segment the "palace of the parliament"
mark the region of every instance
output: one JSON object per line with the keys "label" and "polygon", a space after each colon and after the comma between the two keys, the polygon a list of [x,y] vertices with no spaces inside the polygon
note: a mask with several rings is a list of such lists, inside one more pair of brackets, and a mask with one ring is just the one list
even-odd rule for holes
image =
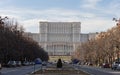
{"label": "palace of the parliament", "polygon": [[84,34],[81,33],[81,22],[40,22],[39,25],[39,33],[26,33],[26,35],[38,42],[40,46],[46,50],[50,56],[65,56],[63,55],[71,56],[74,52],[75,50],[81,43],[86,42],[91,39],[94,39],[96,35],[96,33],[92,33]]}

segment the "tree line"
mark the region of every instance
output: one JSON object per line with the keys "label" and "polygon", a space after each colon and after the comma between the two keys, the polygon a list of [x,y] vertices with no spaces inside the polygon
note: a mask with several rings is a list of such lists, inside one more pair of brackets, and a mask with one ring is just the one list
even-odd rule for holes
{"label": "tree line", "polygon": [[44,51],[44,49],[39,46],[39,44],[32,39],[26,36],[25,35],[24,28],[16,22],[13,20],[6,17],[2,18],[1,16],[0,19],[0,62],[5,63],[6,63],[11,60],[22,61],[22,62],[26,60],[29,61],[34,61],[36,57],[37,58],[41,58],[41,60],[46,61],[49,59],[48,54],[48,53]]}
{"label": "tree line", "polygon": [[87,42],[83,43],[78,47],[76,51],[78,56],[78,59],[82,60],[82,61],[91,63],[95,65],[101,65],[103,63],[107,63],[111,64],[115,61],[119,61],[120,63],[120,24],[118,23],[117,22],[117,26],[113,27],[105,32],[100,32],[100,33],[96,35],[95,39],[92,39]]}

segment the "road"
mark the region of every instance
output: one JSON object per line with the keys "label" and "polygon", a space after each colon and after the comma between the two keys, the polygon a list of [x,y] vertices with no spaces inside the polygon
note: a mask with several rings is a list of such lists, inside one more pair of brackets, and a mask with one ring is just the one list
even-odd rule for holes
{"label": "road", "polygon": [[81,70],[90,74],[91,75],[120,75],[120,71],[116,71],[106,68],[93,67],[89,66],[74,66],[78,69]]}
{"label": "road", "polygon": [[[37,70],[38,70],[42,67],[39,65],[34,66],[36,67],[32,66],[26,66],[11,68],[4,68],[0,71],[2,72],[0,75],[28,75],[33,72],[34,72],[34,67],[36,71]],[[79,70],[81,70],[90,74],[91,75],[120,75],[120,71],[116,71],[109,69],[101,68],[97,67],[85,66],[81,66],[75,65],[74,67]]]}
{"label": "road", "polygon": [[32,66],[24,66],[20,67],[8,68],[2,68],[1,73],[0,75],[27,75],[33,72],[35,71],[33,70],[37,70],[41,68],[41,66],[39,65],[34,66],[36,67]]}

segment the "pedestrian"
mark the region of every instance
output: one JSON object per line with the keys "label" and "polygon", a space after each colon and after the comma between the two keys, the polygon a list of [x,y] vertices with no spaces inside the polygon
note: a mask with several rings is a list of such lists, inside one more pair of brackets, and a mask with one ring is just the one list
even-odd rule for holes
{"label": "pedestrian", "polygon": [[62,68],[63,64],[62,66],[62,62],[60,58],[59,58],[57,62],[57,68]]}

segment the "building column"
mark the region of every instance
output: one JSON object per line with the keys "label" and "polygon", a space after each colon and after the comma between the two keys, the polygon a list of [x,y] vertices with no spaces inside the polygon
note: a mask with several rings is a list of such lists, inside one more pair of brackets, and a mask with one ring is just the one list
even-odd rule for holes
{"label": "building column", "polygon": [[63,45],[63,46],[64,56],[66,52],[65,48],[65,45]]}
{"label": "building column", "polygon": [[46,23],[46,33],[45,31],[46,37],[45,42],[47,42],[48,34],[48,25]]}
{"label": "building column", "polygon": [[47,49],[47,45],[48,44],[44,43],[44,48],[47,52],[48,50]]}

